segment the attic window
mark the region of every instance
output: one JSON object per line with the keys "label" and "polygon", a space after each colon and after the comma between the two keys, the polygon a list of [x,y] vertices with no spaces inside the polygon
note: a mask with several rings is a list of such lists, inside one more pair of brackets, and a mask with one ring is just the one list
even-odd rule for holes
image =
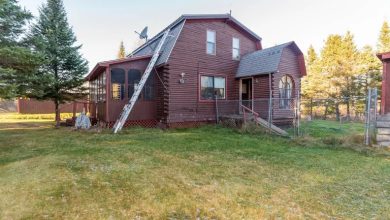
{"label": "attic window", "polygon": [[235,60],[239,60],[240,58],[240,42],[239,38],[234,38],[233,36],[232,45],[232,58]]}
{"label": "attic window", "polygon": [[216,55],[216,32],[211,30],[207,30],[207,43],[206,48],[207,54],[214,55]]}

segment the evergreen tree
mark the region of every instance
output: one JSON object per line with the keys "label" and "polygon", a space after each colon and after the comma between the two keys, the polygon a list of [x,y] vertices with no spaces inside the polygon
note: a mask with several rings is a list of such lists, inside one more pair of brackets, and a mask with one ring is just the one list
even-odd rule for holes
{"label": "evergreen tree", "polygon": [[30,50],[28,46],[23,42],[23,38],[26,24],[32,17],[31,13],[22,8],[18,5],[16,0],[0,0],[0,98],[12,98],[25,95],[29,88],[28,82],[31,78],[32,73],[37,69],[41,61],[38,55]]}
{"label": "evergreen tree", "polygon": [[318,56],[313,46],[310,46],[308,50],[306,58],[307,72],[307,76],[305,76],[302,80],[302,94],[305,98],[309,98],[310,99],[318,97],[322,92],[324,88],[321,88],[322,84],[322,78],[321,80],[322,75],[320,73],[318,64],[319,60]]}
{"label": "evergreen tree", "polygon": [[378,40],[377,49],[379,53],[385,52],[389,52],[390,50],[390,29],[389,25],[386,20],[383,24],[381,29],[380,32]]}
{"label": "evergreen tree", "polygon": [[31,89],[32,95],[39,99],[46,100],[52,100],[55,105],[56,120],[58,127],[60,118],[59,105],[64,102],[73,100],[82,97],[85,90],[82,86],[84,81],[83,77],[88,71],[87,62],[81,55],[79,51],[82,45],[76,45],[76,38],[72,28],[68,25],[67,17],[62,0],[47,0],[46,4],[42,5],[39,11],[39,17],[37,23],[32,26],[29,38],[33,46],[34,50],[38,51],[44,55],[45,62],[40,67],[40,71],[36,75],[40,82],[35,84]]}
{"label": "evergreen tree", "polygon": [[118,59],[125,58],[126,56],[125,48],[124,45],[123,41],[121,41],[119,51],[117,57]]}
{"label": "evergreen tree", "polygon": [[367,93],[369,87],[373,88],[377,87],[379,91],[381,88],[381,75],[382,75],[381,71],[382,65],[380,61],[376,56],[374,49],[370,46],[367,45],[362,48],[360,52],[359,51],[358,65],[359,81],[358,79],[359,86],[357,91],[358,91],[360,96],[365,96]]}

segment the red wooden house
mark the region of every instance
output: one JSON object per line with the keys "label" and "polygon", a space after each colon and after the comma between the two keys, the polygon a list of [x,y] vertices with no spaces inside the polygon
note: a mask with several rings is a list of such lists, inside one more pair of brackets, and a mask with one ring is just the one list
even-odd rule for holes
{"label": "red wooden house", "polygon": [[[215,122],[216,118],[215,95],[220,102],[232,100],[249,101],[261,98],[277,97],[286,99],[296,96],[300,88],[300,78],[306,74],[303,54],[295,43],[291,42],[264,49],[262,47],[262,39],[234,18],[228,14],[217,14],[213,15],[183,15],[158,34],[136,50],[126,58],[98,63],[86,78],[90,83],[91,115],[110,126],[116,121],[125,103],[127,103],[151,58],[152,53],[162,36],[165,30],[170,29],[170,33],[157,62],[154,71],[149,78],[139,99],[129,117],[127,125],[136,125],[153,126],[160,122],[169,127],[189,126],[205,122]],[[278,105],[279,110],[288,114],[293,110],[281,101]],[[246,105],[256,111],[263,111],[254,105]]]}

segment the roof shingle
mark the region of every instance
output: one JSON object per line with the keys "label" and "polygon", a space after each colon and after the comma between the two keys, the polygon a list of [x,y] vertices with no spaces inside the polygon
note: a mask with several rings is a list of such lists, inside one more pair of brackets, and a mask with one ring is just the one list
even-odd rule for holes
{"label": "roof shingle", "polygon": [[241,59],[239,65],[236,75],[236,78],[245,77],[256,75],[269,74],[278,71],[279,64],[282,56],[283,49],[295,43],[293,42],[289,42],[283,44],[257,51],[244,55]]}

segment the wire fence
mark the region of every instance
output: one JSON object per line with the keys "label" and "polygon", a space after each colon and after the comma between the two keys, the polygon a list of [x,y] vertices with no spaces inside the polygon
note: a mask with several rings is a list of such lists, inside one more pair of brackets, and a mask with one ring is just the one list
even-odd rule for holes
{"label": "wire fence", "polygon": [[244,100],[216,100],[215,104],[217,123],[230,127],[241,128],[248,124],[252,124],[261,127],[270,132],[279,133],[274,131],[280,129],[284,131],[290,136],[300,136],[308,134],[310,132],[306,127],[310,122],[320,120],[336,122],[341,125],[345,123],[360,123],[362,127],[364,126],[364,140],[365,144],[370,145],[374,142],[376,126],[376,119],[378,112],[378,97],[376,89],[368,89],[368,96],[364,96],[333,98],[315,98],[310,99],[300,98],[299,93],[293,98],[267,98]]}
{"label": "wire fence", "polygon": [[261,98],[263,99],[241,100],[216,100],[216,111],[217,123],[230,127],[238,128],[242,128],[244,125],[252,123],[261,127],[270,132],[281,134],[281,130],[285,131],[287,135],[287,131],[292,131],[293,135],[298,135],[299,131],[300,106],[299,102],[299,98],[289,98],[285,99],[279,98]]}

